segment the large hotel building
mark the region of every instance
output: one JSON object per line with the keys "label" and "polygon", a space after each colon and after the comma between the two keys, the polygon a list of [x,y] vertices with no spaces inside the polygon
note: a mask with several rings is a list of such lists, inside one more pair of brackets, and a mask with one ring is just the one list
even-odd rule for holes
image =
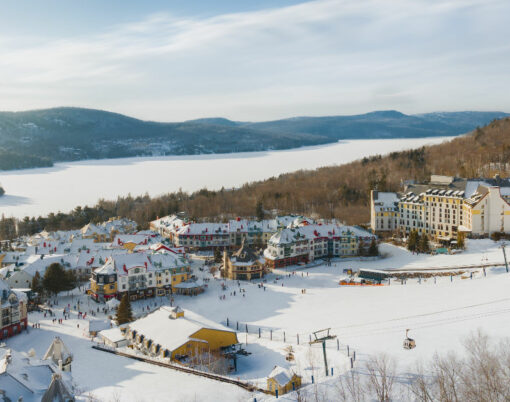
{"label": "large hotel building", "polygon": [[371,228],[376,233],[388,233],[399,232],[406,237],[412,230],[427,234],[436,240],[448,241],[456,238],[459,231],[464,232],[470,237],[481,237],[490,235],[495,232],[501,232],[510,233],[510,181],[496,176],[491,179],[468,179],[446,176],[432,175],[429,183],[423,184],[410,183],[406,185],[403,193],[396,193],[371,191]]}

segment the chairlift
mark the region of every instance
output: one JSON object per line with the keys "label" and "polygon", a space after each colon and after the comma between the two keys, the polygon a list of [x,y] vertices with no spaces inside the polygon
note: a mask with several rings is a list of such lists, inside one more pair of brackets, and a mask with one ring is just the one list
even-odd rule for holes
{"label": "chairlift", "polygon": [[410,338],[409,337],[408,335],[409,329],[406,329],[406,337],[403,343],[404,350],[405,349],[410,350],[415,348],[416,347],[416,343],[414,339]]}

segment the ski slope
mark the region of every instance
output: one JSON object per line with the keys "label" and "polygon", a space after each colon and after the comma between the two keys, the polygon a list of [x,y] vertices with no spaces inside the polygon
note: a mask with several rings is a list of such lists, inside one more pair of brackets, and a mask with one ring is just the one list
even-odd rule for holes
{"label": "ski slope", "polygon": [[[178,296],[176,304],[224,325],[228,316],[231,328],[240,320],[239,341],[249,343],[246,347],[252,355],[239,359],[239,371],[232,375],[264,387],[266,377],[275,365],[291,366],[302,375],[304,383],[310,383],[312,374],[319,383],[325,379],[320,345],[308,346],[307,342],[312,331],[328,328],[339,337],[340,351],[334,340],[328,343],[328,363],[336,376],[348,369],[351,361],[346,357],[346,345],[357,353],[356,365],[360,365],[370,356],[384,352],[396,358],[401,372],[411,372],[418,361],[430,360],[435,353],[444,353],[451,350],[462,352],[462,342],[471,333],[479,328],[495,338],[505,336],[510,330],[510,275],[503,266],[475,271],[472,280],[468,275],[423,280],[408,280],[406,286],[392,281],[391,286],[371,287],[340,287],[338,283],[344,268],[391,268],[439,266],[448,267],[503,260],[500,246],[488,239],[467,242],[467,251],[458,255],[435,256],[413,255],[400,248],[384,244],[381,249],[387,257],[376,261],[341,261],[329,266],[322,265],[300,271],[278,271],[267,276],[266,291],[258,283],[238,282],[211,279],[204,294],[192,298]],[[91,342],[83,333],[84,323],[73,316],[62,325],[54,324],[37,313],[29,316],[31,322],[41,322],[40,328],[7,340],[7,346],[24,352],[34,346],[38,356],[42,355],[54,336],[61,336],[74,355],[73,376],[81,391],[102,400],[149,401],[219,400],[236,401],[271,400],[271,396],[251,394],[237,387],[169,370],[91,349]],[[134,310],[156,308],[168,300],[155,299],[135,303]],[[402,343],[407,328],[418,344],[414,350],[403,350]],[[295,363],[285,361],[286,348],[290,343],[295,350]],[[72,301],[66,295],[58,304],[76,303],[76,295]],[[96,308],[97,304],[83,300],[90,308]],[[211,276],[196,269],[196,275]],[[194,261],[194,268],[201,266],[202,261]],[[245,335],[245,322],[251,334]],[[282,342],[284,330],[287,342]],[[295,344],[299,333],[300,345]],[[289,395],[284,400],[292,400],[293,396]],[[261,327],[261,339],[257,336]]]}

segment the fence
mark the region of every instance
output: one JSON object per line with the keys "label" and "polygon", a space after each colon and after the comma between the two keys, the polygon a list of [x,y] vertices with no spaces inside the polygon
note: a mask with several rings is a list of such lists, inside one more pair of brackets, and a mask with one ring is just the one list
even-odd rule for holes
{"label": "fence", "polygon": [[[306,345],[315,340],[315,336],[313,334],[299,333],[293,333],[280,329],[276,329],[265,327],[257,326],[228,318],[222,322],[226,326],[233,329],[241,334],[244,333],[254,335],[262,339],[267,339],[271,341],[286,343],[292,345]],[[338,338],[326,345],[329,348],[336,348],[337,351],[344,351],[347,356],[350,357],[354,356],[354,362],[355,360],[355,351],[348,345],[341,343]]]}

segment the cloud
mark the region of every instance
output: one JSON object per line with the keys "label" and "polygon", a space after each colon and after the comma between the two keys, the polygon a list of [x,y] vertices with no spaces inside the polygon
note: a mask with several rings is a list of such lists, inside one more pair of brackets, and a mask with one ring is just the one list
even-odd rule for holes
{"label": "cloud", "polygon": [[208,18],[178,18],[166,13],[151,15],[133,23],[109,27],[102,32],[91,32],[88,36],[68,37],[55,40],[17,36],[0,40],[0,109],[11,109],[71,105],[104,108],[148,119],[171,120],[220,115],[238,119],[256,120],[303,114],[312,115],[362,112],[377,109],[399,109],[406,112],[471,109],[510,109],[509,100],[505,92],[510,80],[507,70],[510,60],[510,29],[505,20],[510,11],[510,4],[505,0],[430,1],[322,0],[276,9],[222,15]]}

